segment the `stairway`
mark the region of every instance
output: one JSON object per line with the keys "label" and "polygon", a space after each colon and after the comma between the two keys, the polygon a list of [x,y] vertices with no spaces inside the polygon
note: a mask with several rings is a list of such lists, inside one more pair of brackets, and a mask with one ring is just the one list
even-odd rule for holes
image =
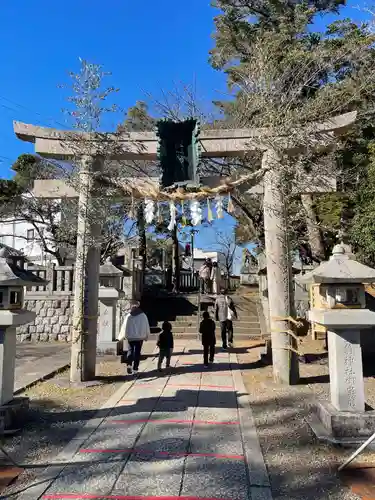
{"label": "stairway", "polygon": [[[142,308],[148,316],[152,333],[156,335],[159,333],[163,321],[169,321],[172,325],[172,330],[175,338],[196,339],[198,331],[198,294],[191,294],[187,295],[183,295],[160,297],[145,297],[142,301]],[[253,291],[248,291],[239,289],[240,291],[232,295],[238,314],[239,319],[234,322],[234,329],[235,339],[239,340],[256,339],[260,338],[261,334],[257,309],[258,294]],[[209,298],[203,297],[201,305],[201,311],[208,310],[214,320],[214,313],[213,300]],[[217,321],[217,338],[219,338],[220,332],[220,325]]]}

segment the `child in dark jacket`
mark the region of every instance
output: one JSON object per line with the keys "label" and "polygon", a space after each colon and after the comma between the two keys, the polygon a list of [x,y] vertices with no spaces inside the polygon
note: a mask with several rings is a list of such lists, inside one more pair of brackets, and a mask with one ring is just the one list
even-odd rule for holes
{"label": "child in dark jacket", "polygon": [[204,367],[207,368],[209,363],[213,363],[214,359],[216,340],[215,332],[216,326],[214,321],[210,317],[209,313],[207,311],[203,313],[203,320],[200,324],[199,334],[201,334],[201,338],[203,347]]}
{"label": "child in dark jacket", "polygon": [[158,370],[162,372],[162,364],[165,357],[166,361],[166,368],[169,368],[174,345],[174,342],[171,323],[165,321],[162,326],[162,331],[159,336],[157,344],[159,348]]}

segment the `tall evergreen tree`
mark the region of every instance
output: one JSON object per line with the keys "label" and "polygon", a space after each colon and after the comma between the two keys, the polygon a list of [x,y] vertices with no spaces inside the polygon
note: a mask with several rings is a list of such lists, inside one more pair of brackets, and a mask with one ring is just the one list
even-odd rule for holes
{"label": "tall evergreen tree", "polygon": [[[223,111],[226,120],[236,126],[268,126],[286,134],[293,128],[313,120],[323,120],[331,115],[359,108],[365,110],[355,131],[343,139],[355,146],[337,155],[340,173],[340,189],[344,183],[346,189],[353,189],[353,171],[359,168],[357,151],[360,145],[363,129],[363,120],[368,121],[368,103],[373,102],[374,86],[370,83],[367,72],[371,72],[373,57],[371,44],[373,39],[365,25],[359,26],[347,19],[334,22],[323,32],[314,32],[312,24],[316,15],[330,12],[339,13],[339,7],[345,3],[340,1],[281,2],[272,0],[219,0],[214,4],[222,11],[215,19],[215,46],[211,53],[211,62],[214,68],[225,71],[235,95],[234,100],[217,103]],[[319,217],[326,202],[337,204],[337,211],[343,204],[342,196],[332,195],[324,196],[319,210],[319,197],[305,196],[303,208],[299,199],[300,210],[305,208],[305,224],[298,223],[298,231],[301,243],[310,240],[310,247],[319,259],[326,256],[335,237],[337,224],[342,220],[342,215],[327,228]],[[236,196],[241,201],[240,208],[249,208],[243,212],[249,226],[249,234],[262,232],[262,225],[251,212],[253,201],[248,197]],[[330,237],[324,242],[323,235]],[[253,160],[251,168],[255,168]]]}
{"label": "tall evergreen tree", "polygon": [[349,233],[351,242],[359,258],[366,264],[375,268],[375,140],[368,145],[369,157],[369,162],[366,175],[362,179],[358,190],[355,196],[354,216]]}

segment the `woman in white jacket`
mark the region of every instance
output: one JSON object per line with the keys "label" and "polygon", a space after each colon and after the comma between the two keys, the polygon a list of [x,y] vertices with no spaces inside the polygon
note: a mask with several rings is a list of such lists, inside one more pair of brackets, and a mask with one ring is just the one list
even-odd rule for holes
{"label": "woman in white jacket", "polygon": [[141,309],[138,301],[132,301],[130,312],[125,317],[124,322],[121,328],[118,340],[124,340],[124,350],[128,350],[127,359],[127,374],[138,373],[139,366],[143,342],[148,340],[150,333],[150,328],[148,319],[145,313]]}

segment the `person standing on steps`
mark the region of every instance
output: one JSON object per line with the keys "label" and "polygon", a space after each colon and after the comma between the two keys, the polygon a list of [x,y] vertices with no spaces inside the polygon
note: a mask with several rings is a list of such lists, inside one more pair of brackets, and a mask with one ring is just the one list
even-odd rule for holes
{"label": "person standing on steps", "polygon": [[210,293],[211,289],[211,272],[212,266],[211,259],[207,258],[204,262],[199,271],[199,275],[201,282],[201,293],[206,294]]}
{"label": "person standing on steps", "polygon": [[214,295],[218,295],[219,291],[221,287],[221,271],[219,266],[217,262],[213,262],[212,265],[211,277],[212,285],[212,290]]}
{"label": "person standing on steps", "polygon": [[139,367],[143,342],[148,340],[150,333],[150,328],[148,319],[146,315],[142,310],[138,301],[131,301],[130,308],[131,306],[130,312],[125,317],[118,339],[121,340],[127,341],[128,346],[127,361],[127,372],[130,376],[132,373],[137,374]]}
{"label": "person standing on steps", "polygon": [[209,313],[206,310],[203,314],[203,320],[200,324],[199,334],[201,334],[201,338],[203,349],[204,367],[208,368],[209,364],[214,362],[216,339],[215,331],[216,327],[215,323],[210,317]]}
{"label": "person standing on steps", "polygon": [[215,314],[216,320],[220,322],[221,330],[222,346],[225,351],[228,347],[233,347],[233,320],[237,318],[237,312],[233,301],[231,297],[229,297],[226,290],[221,289],[220,294],[217,298],[215,302]]}

